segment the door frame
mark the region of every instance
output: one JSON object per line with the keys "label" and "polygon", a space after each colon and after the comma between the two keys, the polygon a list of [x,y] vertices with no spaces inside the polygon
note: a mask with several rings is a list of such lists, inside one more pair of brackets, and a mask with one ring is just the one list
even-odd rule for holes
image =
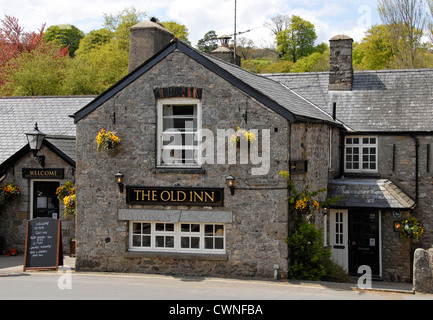
{"label": "door frame", "polygon": [[[30,213],[29,215],[30,219],[28,220],[33,220],[34,218],[34,205],[35,201],[34,196],[34,182],[58,182],[60,187],[61,183],[61,180],[53,179],[30,179],[30,198],[29,205]],[[58,219],[60,219],[60,209],[61,203],[59,203],[59,213]]]}
{"label": "door frame", "polygon": [[[329,242],[330,248],[332,255],[333,260],[346,270],[347,273],[349,270],[348,231],[348,209],[331,209],[330,212],[329,222],[330,226],[329,231]],[[343,221],[341,225],[340,225],[343,229],[341,233],[339,229],[339,232],[342,237],[341,241],[337,241],[340,243],[336,243],[336,213],[341,213],[343,217]],[[342,254],[341,259],[337,257],[336,253]]]}
{"label": "door frame", "polygon": [[[344,241],[347,241],[345,251],[343,254],[344,264],[342,265],[339,263],[349,274],[350,266],[350,259],[349,259],[351,247],[349,244],[349,215],[353,214],[353,211],[351,214],[351,208],[346,208],[342,209],[331,209],[329,216],[329,246],[331,250],[334,261],[338,261],[334,257],[334,248],[333,248],[335,241],[332,239],[335,239],[335,229],[336,231],[335,222],[335,212],[347,212],[346,221],[343,221],[344,224],[343,229],[346,233],[346,235],[343,235]],[[378,216],[378,246],[379,252],[378,256],[379,262],[379,277],[382,278],[383,274],[382,249],[382,211],[377,208]],[[355,208],[358,209],[362,209],[369,210],[369,208]]]}

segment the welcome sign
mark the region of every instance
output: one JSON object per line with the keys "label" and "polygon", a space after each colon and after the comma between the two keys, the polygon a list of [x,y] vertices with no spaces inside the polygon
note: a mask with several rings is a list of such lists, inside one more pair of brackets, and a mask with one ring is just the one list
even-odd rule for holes
{"label": "welcome sign", "polygon": [[195,188],[161,187],[140,187],[126,186],[126,202],[130,205],[175,205],[198,206],[223,206],[224,190],[223,188]]}

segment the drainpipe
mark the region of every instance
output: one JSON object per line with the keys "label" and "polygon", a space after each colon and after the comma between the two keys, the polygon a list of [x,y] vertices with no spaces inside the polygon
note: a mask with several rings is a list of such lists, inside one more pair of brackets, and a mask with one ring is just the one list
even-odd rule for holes
{"label": "drainpipe", "polygon": [[415,203],[417,204],[419,200],[419,138],[414,135],[411,135],[412,139],[414,139],[415,143]]}
{"label": "drainpipe", "polygon": [[414,137],[415,143],[416,160],[415,169],[415,202],[418,203],[419,197],[419,139],[416,137]]}

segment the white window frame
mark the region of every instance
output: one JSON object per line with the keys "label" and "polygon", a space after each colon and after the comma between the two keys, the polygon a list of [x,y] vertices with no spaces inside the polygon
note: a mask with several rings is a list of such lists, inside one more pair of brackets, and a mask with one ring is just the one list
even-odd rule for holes
{"label": "white window frame", "polygon": [[[201,166],[197,164],[197,152],[194,152],[194,157],[195,163],[193,164],[178,163],[166,164],[162,162],[163,136],[163,109],[165,105],[181,106],[184,105],[196,105],[196,110],[197,130],[195,133],[194,137],[197,141],[201,141],[201,136],[200,134],[202,126],[202,107],[200,99],[186,98],[167,98],[165,99],[159,99],[157,102],[157,161],[157,167],[164,168],[201,168]],[[183,150],[183,147],[179,147],[179,150]],[[192,148],[198,148],[198,142],[197,146]]]}
{"label": "white window frame", "polygon": [[[344,158],[344,164],[345,172],[350,173],[377,173],[379,164],[378,161],[379,150],[378,145],[378,136],[373,136],[351,135],[345,137]],[[363,151],[364,148],[375,148],[375,160],[374,162],[369,159],[367,162],[369,163],[368,168],[363,168],[365,163],[363,156],[364,156]],[[348,161],[348,157],[350,156],[354,157],[354,153],[353,151],[356,147],[358,150],[358,159],[356,162],[352,157],[352,161]],[[349,162],[353,163],[357,162],[359,164],[359,168],[355,169],[347,167]],[[375,139],[375,143],[365,143],[363,139]],[[370,169],[370,164],[375,163],[375,169]],[[359,143],[353,143],[354,139],[358,139]],[[348,139],[352,139],[352,143],[348,143]],[[352,149],[352,154],[348,153],[349,149]],[[369,152],[366,156],[372,156]]]}
{"label": "white window frame", "polygon": [[[144,252],[172,252],[195,253],[218,254],[226,254],[226,225],[223,223],[212,223],[182,222],[176,223],[148,221],[130,221],[129,228],[129,251]],[[137,246],[133,246],[133,237],[140,234],[134,234],[133,227],[134,223],[145,224],[151,224],[151,231],[150,235],[151,239],[151,244],[149,247]],[[181,248],[181,237],[199,237],[199,248]],[[156,247],[156,238],[161,236],[174,236],[174,247]],[[205,240],[211,238],[213,239],[213,243],[215,246],[215,239],[222,239],[223,249],[205,249]],[[186,232],[182,231],[181,227],[183,224],[194,225],[200,225],[200,232],[192,232],[190,231]],[[156,225],[161,223],[166,224],[174,225],[174,231],[156,231]],[[213,226],[213,235],[206,235],[206,226]],[[216,234],[215,230],[215,226],[223,226],[223,230],[222,234]],[[140,237],[145,236],[149,236],[149,234],[141,234]]]}

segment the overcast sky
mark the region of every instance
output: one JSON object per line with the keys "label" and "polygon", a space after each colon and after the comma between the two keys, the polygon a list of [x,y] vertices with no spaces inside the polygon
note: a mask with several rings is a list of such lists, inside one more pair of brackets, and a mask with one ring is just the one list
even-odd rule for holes
{"label": "overcast sky", "polygon": [[[207,31],[214,30],[218,35],[234,33],[234,22],[235,0],[76,0],[0,0],[0,20],[6,15],[11,15],[19,19],[20,25],[24,27],[26,31],[38,31],[45,22],[47,27],[59,24],[71,24],[85,32],[101,28],[104,20],[103,13],[116,14],[128,7],[133,7],[140,11],[144,11],[150,17],[155,16],[162,21],[172,20],[185,25],[189,31],[189,39],[194,47]],[[237,0],[237,32],[250,31],[237,36],[252,39],[259,48],[271,44],[275,41],[268,28],[263,27],[265,23],[278,14],[298,15],[314,24],[318,36],[317,43],[326,42],[333,36],[337,34],[345,34],[352,37],[356,41],[362,40],[365,31],[372,25],[380,23],[377,13],[377,0],[326,0]]]}

